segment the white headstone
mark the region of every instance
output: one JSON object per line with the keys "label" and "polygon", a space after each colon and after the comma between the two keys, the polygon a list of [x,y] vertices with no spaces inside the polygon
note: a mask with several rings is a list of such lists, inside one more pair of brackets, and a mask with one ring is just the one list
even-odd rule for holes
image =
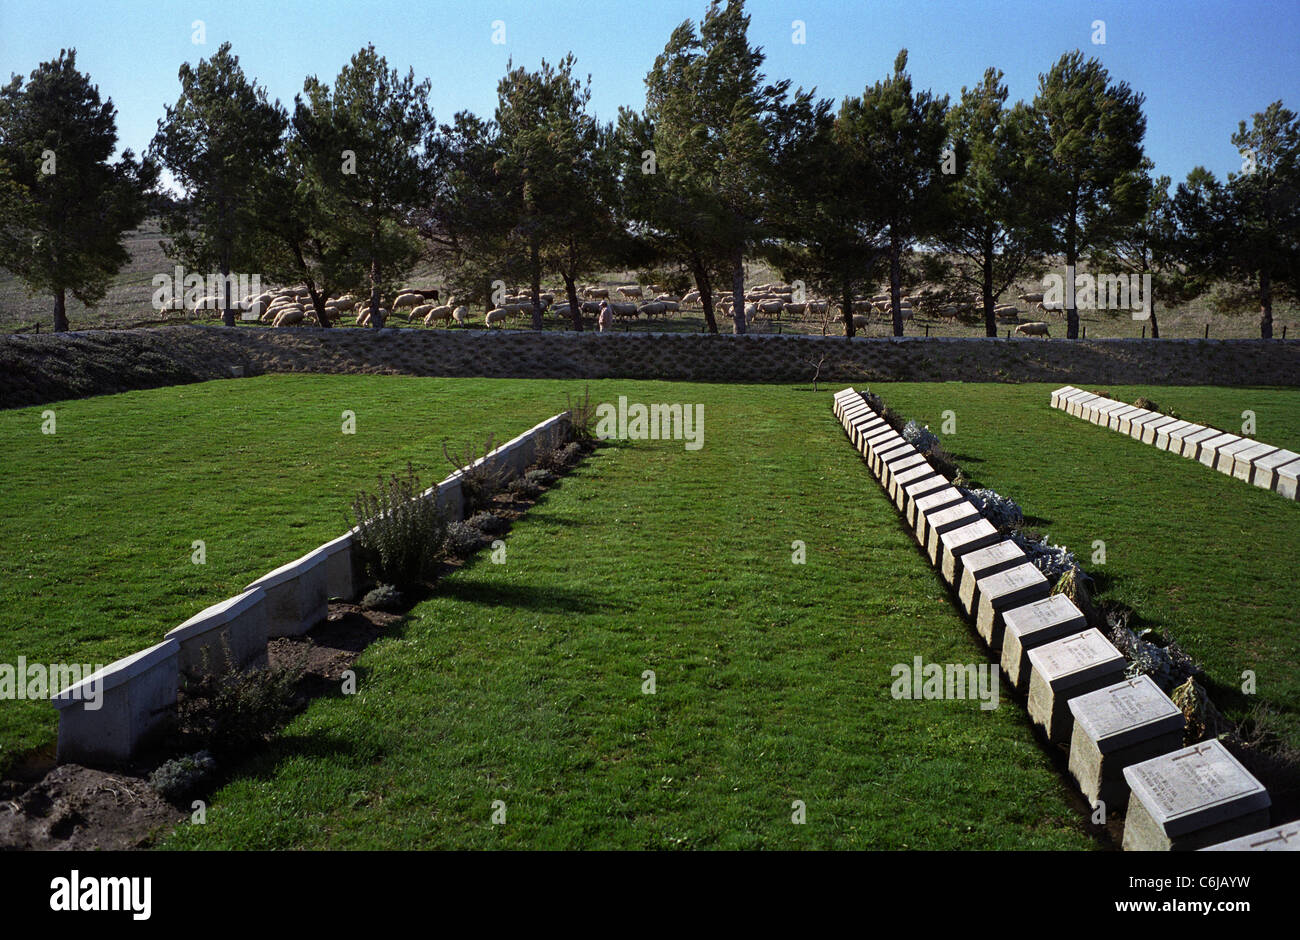
{"label": "white headstone", "polygon": [[1123,840],[1124,850],[1193,849],[1248,834],[1268,824],[1269,795],[1263,785],[1247,771],[1219,740],[1213,739],[1125,768],[1124,777],[1131,791]]}

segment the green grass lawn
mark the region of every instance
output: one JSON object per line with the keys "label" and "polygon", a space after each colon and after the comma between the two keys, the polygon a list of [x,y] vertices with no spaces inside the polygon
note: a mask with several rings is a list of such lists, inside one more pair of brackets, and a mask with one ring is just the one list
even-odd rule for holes
{"label": "green grass lawn", "polygon": [[[827,394],[789,388],[601,382],[594,396],[705,403],[705,447],[693,454],[674,442],[643,442],[604,449],[514,527],[504,566],[481,560],[442,582],[437,596],[417,606],[401,633],[373,644],[360,658],[358,695],[318,700],[214,799],[207,826],[180,831],[170,844],[179,847],[846,848],[1076,848],[1089,846],[1067,792],[1014,703],[984,712],[973,701],[901,702],[889,697],[892,664],[924,661],[981,663],[985,656],[835,422]],[[794,800],[807,804],[807,825],[790,822]],[[807,564],[791,564],[793,541],[806,542]],[[489,822],[495,800],[506,803],[506,825]],[[642,694],[644,671],[656,672],[656,694]]]}
{"label": "green grass lawn", "polygon": [[[425,482],[440,480],[451,471],[440,446],[444,437],[459,445],[493,431],[503,441],[566,407],[563,385],[553,382],[534,395],[526,383],[461,383],[399,378],[353,381],[345,377],[271,376],[104,396],[54,405],[56,434],[41,434],[43,407],[0,412],[4,470],[0,487],[0,573],[0,662],[14,663],[21,654],[30,662],[105,664],[162,639],[163,634],[206,606],[242,590],[250,581],[347,530],[346,511],[359,486],[373,487],[376,473],[403,470],[410,459]],[[0,773],[16,754],[54,741],[55,713],[45,702],[0,701]],[[342,411],[356,412],[356,434],[342,434]],[[206,565],[192,564],[193,541],[205,541]]]}
{"label": "green grass lawn", "polygon": [[[692,453],[673,441],[606,446],[513,528],[504,566],[481,559],[452,576],[397,629],[361,654],[358,695],[317,700],[212,798],[206,827],[184,827],[168,843],[177,847],[672,847],[1089,848],[1080,805],[1031,734],[1022,707],[1009,698],[991,712],[970,701],[896,702],[889,693],[894,663],[986,663],[987,656],[831,415],[829,392],[796,387],[593,381],[592,399],[705,403],[705,448]],[[343,529],[342,509],[357,486],[411,458],[425,475],[445,475],[439,440],[494,430],[509,436],[561,408],[573,382],[284,375],[133,393],[58,404],[58,435],[41,437],[39,408],[0,413],[7,467],[0,498],[7,534],[0,542],[0,660],[107,661],[140,648],[186,617]],[[1047,385],[896,384],[875,386],[893,408],[938,426],[943,409],[956,411],[958,435],[944,442],[979,481],[1019,500],[1039,527],[1087,557],[1096,538],[1107,543],[1103,588],[1175,635],[1224,684],[1247,667],[1259,672],[1259,694],[1295,726],[1297,641],[1287,570],[1300,525],[1294,503],[1049,409]],[[1225,425],[1246,407],[1257,411],[1260,439],[1298,449],[1300,393],[1286,390],[1109,389],[1125,398],[1144,392],[1189,418]],[[11,752],[52,741],[54,711],[42,703],[0,702],[0,739]],[[341,410],[357,411],[358,435],[339,435]],[[208,565],[190,564],[191,540],[207,539]],[[790,824],[792,801],[807,804],[807,825]],[[791,565],[792,541],[807,543],[807,564]],[[490,824],[494,800],[506,803],[506,825]],[[657,694],[641,694],[645,670],[656,672]]]}

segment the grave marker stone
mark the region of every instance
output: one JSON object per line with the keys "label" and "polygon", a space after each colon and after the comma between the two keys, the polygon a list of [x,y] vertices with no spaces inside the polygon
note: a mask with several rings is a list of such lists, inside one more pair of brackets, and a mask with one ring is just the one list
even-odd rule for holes
{"label": "grave marker stone", "polygon": [[1027,691],[1030,672],[1028,650],[1070,635],[1081,632],[1087,628],[1086,618],[1065,594],[1056,594],[1004,611],[1004,633],[1001,657],[1001,669],[1012,687],[1022,692]]}
{"label": "grave marker stone", "polygon": [[1030,649],[1028,654],[1031,670],[1029,685],[1028,709],[1031,719],[1042,728],[1050,742],[1067,746],[1071,740],[1073,720],[1068,704],[1070,699],[1105,687],[1123,679],[1125,664],[1124,656],[1095,628]]}
{"label": "grave marker stone", "polygon": [[1277,469],[1300,459],[1300,454],[1282,449],[1256,460],[1252,481],[1255,486],[1270,490],[1276,490],[1276,473]]}
{"label": "grave marker stone", "polygon": [[940,574],[949,585],[955,587],[959,585],[962,567],[961,559],[970,552],[989,546],[1001,540],[1001,536],[995,526],[985,518],[981,517],[975,521],[943,533],[939,537],[940,544],[939,563]]}
{"label": "grave marker stone", "polygon": [[1068,705],[1074,720],[1068,767],[1084,795],[1092,804],[1099,800],[1114,808],[1122,807],[1127,800],[1128,788],[1123,776],[1124,768],[1178,749],[1182,746],[1184,718],[1180,710],[1149,676],[1143,675],[1070,699]]}
{"label": "grave marker stone", "polygon": [[1294,821],[1283,825],[1202,848],[1200,851],[1300,851],[1300,821]]}
{"label": "grave marker stone", "polygon": [[1123,845],[1124,850],[1192,850],[1252,833],[1269,824],[1270,797],[1262,784],[1246,770],[1219,740],[1213,739],[1127,767],[1123,773],[1131,792],[1124,826]]}
{"label": "grave marker stone", "polygon": [[1050,592],[1050,584],[1040,570],[1030,562],[993,574],[978,579],[978,603],[976,615],[976,630],[992,649],[1001,648],[1004,625],[1003,613],[1007,610],[1047,597]]}
{"label": "grave marker stone", "polygon": [[906,487],[912,484],[936,478],[936,489],[939,485],[940,480],[945,486],[947,481],[940,476],[929,463],[924,460],[919,464],[893,473],[889,487],[889,495],[901,513],[906,507]]}
{"label": "grave marker stone", "polygon": [[978,579],[1010,569],[1026,562],[1028,558],[1015,542],[1008,539],[992,545],[969,553],[963,558],[963,568],[959,593],[959,602],[968,615],[975,615],[979,598]]}
{"label": "grave marker stone", "polygon": [[1197,459],[1201,442],[1221,435],[1223,433],[1213,428],[1206,428],[1202,430],[1183,437],[1183,445],[1182,456],[1189,459]]}
{"label": "grave marker stone", "polygon": [[1208,439],[1202,442],[1198,454],[1197,459],[1206,466],[1212,468],[1216,465],[1218,450],[1243,439],[1238,436],[1228,433],[1222,433],[1217,436]]}
{"label": "grave marker stone", "polygon": [[1275,452],[1279,449],[1268,444],[1258,443],[1255,446],[1236,453],[1232,472],[1235,478],[1250,483],[1255,470],[1255,464],[1257,460]]}
{"label": "grave marker stone", "polygon": [[1243,438],[1238,441],[1218,449],[1216,461],[1214,467],[1221,472],[1233,476],[1236,458],[1240,454],[1260,446],[1258,442],[1250,438]]}
{"label": "grave marker stone", "polygon": [[[950,482],[937,472],[934,476],[922,478],[902,485],[903,501],[903,508],[908,526],[914,529],[916,521],[917,501],[921,498],[941,490],[945,490],[950,486]],[[962,495],[958,492],[958,499]]]}

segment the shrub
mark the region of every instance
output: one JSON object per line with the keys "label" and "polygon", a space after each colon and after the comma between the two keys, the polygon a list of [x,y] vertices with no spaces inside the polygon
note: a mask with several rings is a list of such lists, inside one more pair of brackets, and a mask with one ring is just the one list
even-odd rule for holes
{"label": "shrub", "polygon": [[1135,407],[1142,408],[1151,411],[1161,413],[1176,419],[1182,418],[1178,412],[1162,407],[1154,401],[1144,396],[1138,398],[1134,403]]}
{"label": "shrub", "polygon": [[504,519],[490,512],[479,512],[466,520],[466,524],[470,525],[486,535],[494,535],[503,532],[507,526]]}
{"label": "shrub", "polygon": [[[524,499],[536,499],[542,492],[542,488],[537,484],[524,477],[513,479],[508,487],[508,491],[517,498]],[[537,471],[528,471],[531,473]]]}
{"label": "shrub", "polygon": [[921,425],[914,420],[909,420],[905,425],[901,433],[905,440],[923,454],[927,453],[934,447],[939,445],[939,438],[929,430],[928,425]]}
{"label": "shrub", "polygon": [[562,441],[559,430],[552,429],[538,439],[535,450],[534,461],[537,467],[552,471],[562,470],[565,466],[560,453]]}
{"label": "shrub", "polygon": [[562,463],[562,467],[569,467],[575,465],[581,460],[583,452],[582,445],[576,441],[572,441],[559,450],[559,459]]}
{"label": "shrub", "polygon": [[354,542],[363,570],[377,581],[389,584],[408,584],[426,580],[432,576],[445,533],[446,521],[437,504],[437,487],[424,499],[419,480],[409,463],[406,478],[395,476],[386,481],[380,476],[378,490],[372,494],[361,491],[353,503],[353,513],[358,529]]}
{"label": "shrub", "polygon": [[1076,570],[1086,583],[1087,576],[1080,567],[1074,554],[1064,547],[1050,544],[1046,536],[1040,536],[1021,530],[1016,530],[1010,533],[1010,537],[1026,554],[1030,560],[1054,586],[1065,573]]}
{"label": "shrub", "polygon": [[969,489],[964,487],[958,488],[992,524],[1005,533],[1022,526],[1024,522],[1023,511],[1014,501],[990,489],[984,488]]}
{"label": "shrub", "polygon": [[1287,743],[1285,715],[1265,704],[1257,704],[1250,710],[1237,730],[1237,741],[1225,741],[1245,767],[1264,784],[1277,803],[1292,801],[1300,791],[1300,750]]}
{"label": "shrub", "polygon": [[566,394],[566,405],[569,416],[569,433],[572,440],[587,443],[594,442],[596,438],[595,430],[596,422],[596,405],[592,403],[588,386],[584,386],[584,396],[580,399],[572,399]]}
{"label": "shrub", "polygon": [[208,750],[203,751],[170,760],[159,766],[148,778],[149,785],[164,799],[173,800],[183,797],[199,789],[216,771],[216,762]]}
{"label": "shrub", "polygon": [[501,491],[511,476],[509,468],[486,461],[480,461],[480,457],[489,454],[495,447],[493,435],[489,434],[485,440],[481,456],[471,441],[461,452],[451,451],[446,443],[442,444],[444,456],[460,475],[464,512],[468,514],[486,506],[495,494]]}
{"label": "shrub", "polygon": [[1217,708],[1202,685],[1193,678],[1188,678],[1185,682],[1174,688],[1170,694],[1171,700],[1184,714],[1184,745],[1187,746],[1234,731],[1233,725]]}
{"label": "shrub", "polygon": [[487,540],[479,529],[465,522],[453,522],[447,528],[445,540],[445,551],[449,554],[462,558],[466,558],[480,549]]}
{"label": "shrub", "polygon": [[557,480],[557,475],[547,468],[528,470],[525,476],[526,481],[539,487],[549,487],[554,485]]}
{"label": "shrub", "polygon": [[937,472],[955,484],[964,485],[969,482],[964,473],[952,457],[941,444],[935,443],[925,455],[928,462]]}
{"label": "shrub", "polygon": [[403,603],[403,597],[401,593],[395,586],[388,584],[380,584],[365,595],[361,602],[361,606],[366,609],[374,609],[392,611],[400,609]]}
{"label": "shrub", "polygon": [[1162,690],[1168,693],[1200,673],[1200,667],[1175,643],[1169,643],[1166,647],[1154,642],[1156,635],[1150,630],[1135,631],[1123,624],[1115,624],[1110,631],[1110,640],[1128,661],[1125,674],[1131,678],[1141,675],[1149,675]]}
{"label": "shrub", "polygon": [[190,683],[177,707],[177,728],[184,737],[202,741],[218,755],[237,755],[264,742],[267,736],[289,718],[296,705],[296,685],[304,670],[302,660],[278,668],[243,671],[232,663],[227,649],[226,668],[221,672],[204,676]]}

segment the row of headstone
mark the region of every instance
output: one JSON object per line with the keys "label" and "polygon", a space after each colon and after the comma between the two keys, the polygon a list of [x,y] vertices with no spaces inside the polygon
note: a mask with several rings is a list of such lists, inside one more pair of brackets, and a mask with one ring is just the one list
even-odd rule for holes
{"label": "row of headstone", "polygon": [[911,528],[923,552],[955,594],[1012,687],[1026,696],[1029,715],[1048,741],[1069,749],[1069,770],[1092,805],[1122,811],[1127,803],[1124,849],[1143,850],[1199,848],[1226,838],[1247,837],[1269,848],[1300,846],[1296,834],[1276,838],[1254,831],[1268,822],[1269,795],[1217,740],[1183,749],[1183,713],[1149,677],[1125,678],[1126,659],[1064,594],[1051,594],[1049,582],[1013,540],[1003,539],[991,523],[851,387],[835,395],[833,408],[848,435]]}
{"label": "row of headstone", "polygon": [[[59,714],[58,762],[109,763],[127,761],[148,743],[166,721],[185,681],[225,670],[228,662],[241,668],[265,665],[270,639],[303,635],[326,618],[330,598],[350,600],[357,594],[361,575],[353,548],[356,528],[252,582],[242,593],[207,608],[167,633],[161,643],[119,660],[55,694],[52,701]],[[539,424],[477,460],[520,475],[533,460],[541,440],[556,444],[566,437],[569,415],[566,411]],[[434,496],[450,520],[463,518],[461,470],[416,497],[424,500]]]}
{"label": "row of headstone", "polygon": [[1051,392],[1051,406],[1074,416],[1128,435],[1142,442],[1198,461],[1221,472],[1293,500],[1300,499],[1300,454],[1255,440],[1145,409],[1069,386]]}

